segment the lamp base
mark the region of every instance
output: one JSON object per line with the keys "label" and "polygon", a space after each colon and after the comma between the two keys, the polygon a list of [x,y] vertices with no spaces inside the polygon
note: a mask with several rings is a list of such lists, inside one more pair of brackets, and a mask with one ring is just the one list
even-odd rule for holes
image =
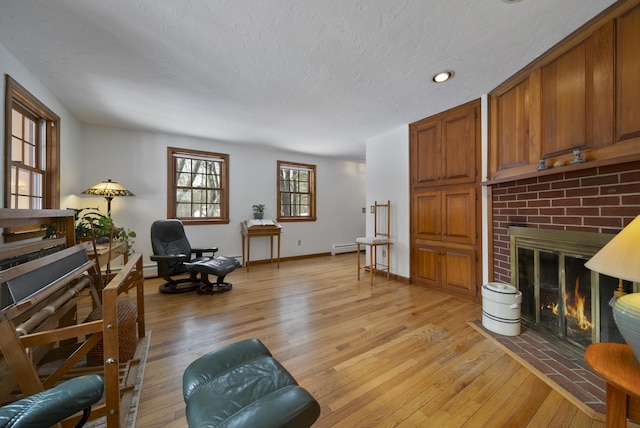
{"label": "lamp base", "polygon": [[613,308],[613,316],[617,326],[626,342],[632,350],[637,359],[640,361],[640,293],[632,293],[619,297],[615,302]]}

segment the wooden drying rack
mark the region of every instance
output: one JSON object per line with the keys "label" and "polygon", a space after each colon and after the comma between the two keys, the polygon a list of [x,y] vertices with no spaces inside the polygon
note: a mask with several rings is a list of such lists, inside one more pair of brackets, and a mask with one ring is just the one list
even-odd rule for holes
{"label": "wooden drying rack", "polygon": [[[87,368],[73,368],[102,338],[104,352],[103,365],[89,369],[104,376],[105,384],[104,403],[93,407],[90,420],[106,416],[107,426],[111,428],[124,426],[133,390],[132,385],[120,383],[120,370],[125,363],[129,367],[138,363],[141,341],[145,334],[142,255],[138,254],[131,256],[125,265],[101,291],[102,302],[97,302],[94,296],[94,305],[102,305],[103,319],[84,323],[76,321],[77,311],[77,293],[88,284],[95,290],[96,275],[90,276],[86,273],[95,269],[95,261],[86,258],[87,244],[75,245],[73,210],[24,210],[0,209],[0,225],[3,229],[33,225],[36,229],[42,225],[55,225],[57,237],[52,239],[36,240],[0,245],[0,261],[57,246],[66,248],[47,256],[12,267],[0,272],[0,279],[3,283],[40,269],[47,269],[69,258],[80,259],[71,270],[53,279],[42,289],[0,310],[0,349],[3,358],[0,362],[0,401],[5,401],[17,385],[23,395],[30,395],[52,387],[61,380],[87,373]],[[138,344],[132,361],[121,364],[118,358],[118,330],[117,305],[119,296],[132,289],[136,290]],[[68,348],[73,350],[69,355],[65,355],[60,366],[43,381],[38,373],[38,366],[48,352],[60,352]],[[74,426],[81,416],[75,416],[63,421],[61,427]]]}

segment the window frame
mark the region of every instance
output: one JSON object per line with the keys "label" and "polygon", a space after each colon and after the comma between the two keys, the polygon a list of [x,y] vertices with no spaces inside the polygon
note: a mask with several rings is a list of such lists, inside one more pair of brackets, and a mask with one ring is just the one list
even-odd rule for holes
{"label": "window frame", "polygon": [[[221,153],[172,147],[168,147],[167,150],[167,176],[168,180],[167,185],[167,218],[178,219],[186,225],[217,224],[227,224],[230,222],[229,217],[229,155]],[[204,158],[208,160],[222,160],[221,165],[221,186],[220,217],[177,217],[177,203],[176,196],[178,187],[177,184],[177,175],[175,159],[175,155],[181,155],[188,158]]]}
{"label": "window frame", "polygon": [[40,122],[36,125],[44,128],[44,133],[41,133],[38,143],[38,152],[44,149],[45,153],[40,169],[44,171],[42,192],[43,196],[42,208],[49,209],[59,209],[60,205],[60,117],[10,76],[6,73],[5,78],[5,144],[4,151],[5,155],[4,188],[4,207],[11,207],[12,144],[13,124],[12,113],[15,105],[18,110],[25,110],[39,118]]}
{"label": "window frame", "polygon": [[[277,182],[276,186],[277,190],[277,222],[295,222],[302,221],[307,222],[312,221],[316,221],[317,193],[316,189],[317,175],[316,165],[312,164],[308,164],[278,160],[277,163]],[[310,173],[309,193],[310,199],[310,216],[286,216],[282,215],[282,193],[292,193],[290,192],[281,192],[281,173],[282,169],[289,167],[295,169],[308,170]]]}

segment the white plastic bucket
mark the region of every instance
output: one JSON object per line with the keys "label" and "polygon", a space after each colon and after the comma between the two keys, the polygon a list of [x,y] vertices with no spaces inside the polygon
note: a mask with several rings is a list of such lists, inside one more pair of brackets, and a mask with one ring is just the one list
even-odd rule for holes
{"label": "white plastic bucket", "polygon": [[521,325],[520,321],[522,293],[513,286],[509,284],[497,283],[491,283],[483,284],[482,291],[483,310],[482,315],[482,323],[485,328],[496,333],[507,336],[516,336],[520,334]]}

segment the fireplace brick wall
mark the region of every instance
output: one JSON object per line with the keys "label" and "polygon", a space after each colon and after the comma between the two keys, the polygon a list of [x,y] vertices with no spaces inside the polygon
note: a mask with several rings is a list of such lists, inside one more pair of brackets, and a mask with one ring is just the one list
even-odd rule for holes
{"label": "fireplace brick wall", "polygon": [[558,173],[491,185],[490,192],[492,205],[493,223],[492,247],[494,260],[494,281],[510,283],[510,241],[507,228],[512,225],[540,228],[615,234],[640,214],[640,162],[626,163],[571,171],[571,166],[558,168]]}

